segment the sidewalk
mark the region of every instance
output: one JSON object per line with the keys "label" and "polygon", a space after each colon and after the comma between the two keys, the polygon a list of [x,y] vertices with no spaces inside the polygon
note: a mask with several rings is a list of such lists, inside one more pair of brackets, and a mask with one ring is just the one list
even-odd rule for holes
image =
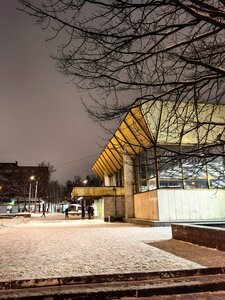
{"label": "sidewalk", "polygon": [[[159,227],[155,228],[149,227],[137,226],[125,223],[107,223],[97,220],[87,220],[73,219],[65,220],[63,214],[55,215],[48,214],[45,219],[36,216],[28,220],[19,218],[11,220],[0,220],[0,281],[23,279],[71,277],[110,274],[120,274],[144,272],[155,272],[206,268],[206,265],[191,261],[191,259],[185,259],[148,244],[153,242],[171,240],[171,227]],[[209,259],[213,259],[212,252],[209,252]],[[205,247],[198,247],[199,251]],[[221,265],[224,262],[222,257]]]}

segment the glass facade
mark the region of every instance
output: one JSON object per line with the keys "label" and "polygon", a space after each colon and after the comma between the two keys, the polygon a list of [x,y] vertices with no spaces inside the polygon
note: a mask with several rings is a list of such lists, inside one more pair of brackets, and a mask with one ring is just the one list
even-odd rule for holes
{"label": "glass facade", "polygon": [[175,154],[167,149],[168,150],[162,149],[160,149],[156,152],[158,153],[157,162],[158,170],[158,174],[159,188],[183,188],[182,173],[182,169],[180,160],[177,160]]}
{"label": "glass facade", "polygon": [[208,184],[210,188],[225,188],[225,164],[224,157],[217,157],[212,160],[208,160],[207,163],[207,164]]}
{"label": "glass facade", "polygon": [[204,158],[198,158],[192,157],[194,158],[187,159],[182,161],[183,175],[184,184],[184,188],[188,189],[193,188],[208,188],[208,183],[206,169],[206,162]]}
{"label": "glass facade", "polygon": [[187,158],[187,155],[180,156],[181,149],[183,152],[188,151],[188,147],[179,148],[175,146],[170,146],[165,149],[163,147],[151,148],[144,151],[134,160],[134,171],[135,193],[143,192],[159,188],[182,188],[186,189],[225,188],[225,162],[223,157],[215,155],[215,157],[208,159],[204,156],[198,156],[198,155]]}
{"label": "glass facade", "polygon": [[116,182],[116,186],[123,186],[124,184],[123,172],[123,168],[122,168],[116,172],[115,175]]}

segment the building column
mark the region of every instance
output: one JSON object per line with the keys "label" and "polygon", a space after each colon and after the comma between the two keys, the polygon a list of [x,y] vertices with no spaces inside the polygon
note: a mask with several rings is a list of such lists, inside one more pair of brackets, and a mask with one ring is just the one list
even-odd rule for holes
{"label": "building column", "polygon": [[104,173],[104,185],[106,186],[110,186],[110,178],[107,172],[105,170]]}
{"label": "building column", "polygon": [[133,218],[134,216],[134,200],[133,181],[133,162],[129,154],[124,153],[123,155],[123,159],[124,177],[124,184],[125,204],[125,220],[127,220],[129,218]]}

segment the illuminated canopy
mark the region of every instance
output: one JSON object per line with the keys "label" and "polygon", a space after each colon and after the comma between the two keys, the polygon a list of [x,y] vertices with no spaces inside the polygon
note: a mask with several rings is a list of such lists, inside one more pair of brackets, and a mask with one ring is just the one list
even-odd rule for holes
{"label": "illuminated canopy", "polygon": [[127,114],[122,122],[106,146],[93,166],[93,170],[100,178],[104,178],[105,171],[110,176],[122,168],[122,156],[124,152],[133,155],[139,154],[143,149],[148,148],[152,145],[182,145],[205,144],[213,144],[220,138],[225,139],[224,127],[225,121],[225,105],[205,104],[198,104],[185,102],[159,101],[146,101],[142,100],[135,103],[131,110]]}
{"label": "illuminated canopy", "polygon": [[153,101],[142,104],[142,110],[147,127],[156,144],[164,145],[169,144],[183,145],[190,144],[197,144],[201,145],[206,144],[211,144],[218,140],[218,136],[224,136],[225,120],[225,105],[217,105],[208,103],[206,104],[196,104],[189,102]]}
{"label": "illuminated canopy", "polygon": [[93,170],[99,177],[104,178],[105,171],[109,175],[111,175],[122,168],[122,155],[125,150],[128,154],[135,155],[141,152],[143,149],[148,147],[152,144],[151,137],[139,105],[132,108],[128,113],[110,140],[93,166]]}

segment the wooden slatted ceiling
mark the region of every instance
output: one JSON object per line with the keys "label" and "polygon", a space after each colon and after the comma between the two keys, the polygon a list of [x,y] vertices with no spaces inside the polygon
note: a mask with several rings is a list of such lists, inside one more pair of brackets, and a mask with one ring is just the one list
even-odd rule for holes
{"label": "wooden slatted ceiling", "polygon": [[93,167],[93,171],[99,176],[103,179],[104,177],[104,171],[110,176],[122,168],[122,156],[124,151],[131,155],[136,155],[145,148],[149,147],[152,142],[152,138],[151,138],[147,127],[141,111],[139,107],[133,107],[129,113],[126,116],[104,149],[95,163]]}
{"label": "wooden slatted ceiling", "polygon": [[97,177],[98,175],[101,179],[103,175],[104,177],[104,175],[101,171],[97,165],[96,163],[93,167],[93,171],[97,174]]}

